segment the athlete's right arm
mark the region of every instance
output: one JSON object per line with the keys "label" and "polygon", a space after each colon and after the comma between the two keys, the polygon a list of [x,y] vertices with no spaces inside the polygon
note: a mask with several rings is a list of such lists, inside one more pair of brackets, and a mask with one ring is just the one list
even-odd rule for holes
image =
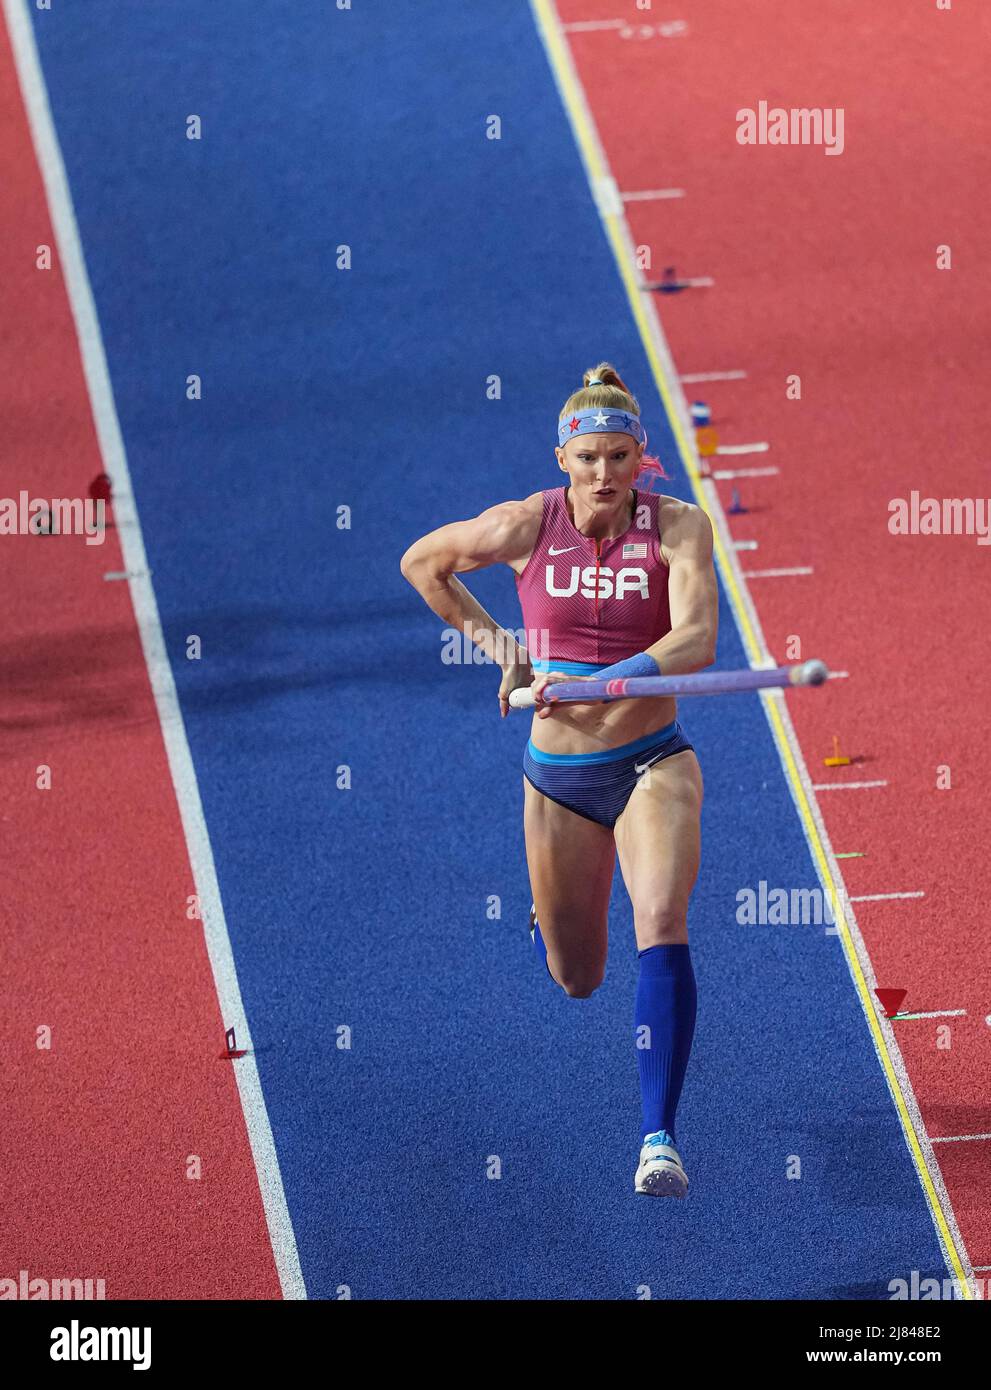
{"label": "athlete's right arm", "polygon": [[499,696],[503,714],[508,711],[508,692],[518,685],[529,685],[532,680],[528,657],[512,635],[499,626],[455,576],[497,563],[520,566],[532,551],[540,526],[543,497],[538,493],[523,501],[512,501],[490,507],[471,520],[450,523],[424,536],[409,547],[401,559],[401,572],[429,606],[447,625],[463,632],[502,668],[504,677]]}

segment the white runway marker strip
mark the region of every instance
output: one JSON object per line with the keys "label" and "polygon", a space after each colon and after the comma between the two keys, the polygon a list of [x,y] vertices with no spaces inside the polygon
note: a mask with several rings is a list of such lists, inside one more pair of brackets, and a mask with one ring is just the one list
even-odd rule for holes
{"label": "white runway marker strip", "polygon": [[771,578],[810,575],[815,571],[810,567],[794,567],[792,568],[768,569],[768,570],[744,572],[743,577],[748,579],[755,578]]}
{"label": "white runway marker strip", "polygon": [[843,679],[850,678],[850,673],[847,671],[831,671],[830,674],[829,679]]}
{"label": "white runway marker strip", "polygon": [[[272,1134],[243,1005],[208,832],[148,567],[141,529],[131,500],[133,491],[96,310],[84,260],[77,223],[26,0],[3,0],[3,7],[38,162],[44,184],[63,277],[79,341],[81,360],[105,472],[113,480],[116,517],[130,523],[119,531],[136,622],[155,699],[196,890],[200,898],[203,929],[223,1021],[232,1028],[248,1053],[234,1069],[274,1256],[284,1299],[306,1299],[306,1291]],[[216,1040],[203,1038],[204,1047],[211,1048]]]}
{"label": "white runway marker strip", "polygon": [[991,1133],[976,1133],[978,1134],[951,1136],[931,1136],[931,1143],[954,1142],[983,1141],[991,1140]]}
{"label": "white runway marker strip", "polygon": [[583,32],[595,32],[626,27],[628,22],[622,19],[609,19],[607,20],[599,20],[577,21],[561,24],[562,32],[568,33]]}
{"label": "white runway marker strip", "polygon": [[148,577],[152,572],[150,570],[138,572],[123,571],[117,572],[106,572],[103,577],[105,581],[114,581],[135,579]]}
{"label": "white runway marker strip", "polygon": [[743,370],[732,370],[734,371],[692,373],[680,375],[680,381],[684,384],[697,384],[722,381],[741,380],[747,378],[747,372]]}
{"label": "white runway marker strip", "polygon": [[590,33],[614,30],[622,32],[621,37],[645,41],[655,38],[668,38],[685,37],[689,34],[687,20],[672,20],[662,21],[651,24],[638,24],[622,19],[574,21],[567,23],[561,22],[559,26],[562,33]]}
{"label": "white runway marker strip", "polygon": [[899,1021],[903,1021],[943,1017],[957,1017],[966,1015],[966,1010],[962,1009],[957,1009],[953,1010],[947,1010],[915,1012],[898,1013],[893,1017]]}
{"label": "white runway marker strip", "polygon": [[662,293],[669,294],[682,292],[687,288],[710,288],[715,286],[715,280],[711,277],[696,277],[676,276],[669,279],[663,279],[659,281],[643,281],[637,286],[643,293]]}
{"label": "white runway marker strip", "polygon": [[623,193],[622,197],[625,202],[677,199],[685,197],[685,190],[677,188],[664,189],[629,192]]}
{"label": "white runway marker strip", "polygon": [[721,445],[717,447],[716,454],[725,456],[736,455],[743,455],[755,453],[761,453],[769,451],[770,446],[767,441],[747,444],[737,445]]}
{"label": "white runway marker strip", "polygon": [[731,469],[721,469],[713,470],[709,475],[716,480],[731,480],[741,478],[753,478],[779,475],[779,468],[775,466],[762,467]]}
{"label": "white runway marker strip", "polygon": [[892,900],[918,899],[925,896],[924,891],[895,892],[855,896],[851,896],[850,901],[855,902],[868,902]]}
{"label": "white runway marker strip", "polygon": [[889,783],[885,780],[876,780],[874,781],[852,782],[838,782],[813,784],[813,790],[817,791],[849,790],[886,787]]}
{"label": "white runway marker strip", "polygon": [[755,540],[737,540],[733,542],[733,548],[738,551],[754,551],[758,549],[758,542]]}

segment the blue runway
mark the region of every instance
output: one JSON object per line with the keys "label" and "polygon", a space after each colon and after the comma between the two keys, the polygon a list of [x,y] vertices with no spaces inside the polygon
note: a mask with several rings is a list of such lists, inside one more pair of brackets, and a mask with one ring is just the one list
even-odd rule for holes
{"label": "blue runway", "polygon": [[[935,1233],[837,938],[816,927],[739,926],[736,893],[745,886],[817,887],[817,879],[757,696],[684,701],[679,714],[698,751],[706,783],[703,866],[690,920],[700,1002],[696,1040],[679,1117],[679,1143],[692,1183],[684,1204],[633,1197],[639,1111],[632,1023],[635,959],[630,907],[616,874],[607,980],[591,1000],[567,1000],[536,963],[527,932],[521,762],[529,718],[498,719],[495,668],[444,664],[441,626],[400,576],[398,559],[411,540],[437,525],[560,482],[552,454],[557,413],[588,365],[609,358],[633,386],[676,495],[690,495],[528,4],[366,3],[341,13],[325,0],[255,0],[253,5],[66,0],[33,18],[97,304],[150,563],[206,815],[243,995],[310,1298],[419,1298],[713,1298],[885,1298],[890,1278],[946,1273]],[[521,624],[509,569],[468,576],[469,588],[507,627]],[[731,611],[722,599],[719,665],[746,665]],[[502,140],[484,138],[490,114],[502,117]],[[202,637],[203,660],[185,658],[191,633]],[[202,118],[202,140],[186,139],[188,115]],[[186,399],[189,376],[202,378],[202,400]],[[801,1180],[785,1178],[790,1155],[801,1158]]]}

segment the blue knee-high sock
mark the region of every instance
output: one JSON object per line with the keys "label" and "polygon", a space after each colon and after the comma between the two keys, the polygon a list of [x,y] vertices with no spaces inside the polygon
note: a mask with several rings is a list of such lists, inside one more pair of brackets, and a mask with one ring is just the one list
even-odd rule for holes
{"label": "blue knee-high sock", "polygon": [[[688,944],[654,946],[639,952],[639,973],[635,1010],[635,1024],[643,1116],[642,1136],[664,1129],[675,1139],[675,1115],[689,1058],[696,1017],[696,985]],[[640,1033],[646,1024],[650,1034]]]}

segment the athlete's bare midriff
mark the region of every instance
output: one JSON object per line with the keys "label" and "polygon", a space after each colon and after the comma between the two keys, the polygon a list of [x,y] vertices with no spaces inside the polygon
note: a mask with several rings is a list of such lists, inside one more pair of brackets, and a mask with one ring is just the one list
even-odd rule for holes
{"label": "athlete's bare midriff", "polygon": [[672,722],[676,717],[676,700],[670,696],[656,699],[641,698],[601,704],[557,706],[552,715],[545,719],[533,716],[531,734],[533,745],[545,752],[562,754],[592,752],[621,746],[638,739]]}
{"label": "athlete's bare midriff", "polygon": [[[594,752],[621,746],[639,739],[670,724],[677,716],[677,702],[672,696],[653,699],[641,698],[583,705],[559,704],[548,718],[532,717],[531,738],[534,746],[548,753],[571,754]],[[524,503],[528,511],[533,508],[535,522],[530,551],[509,565],[518,576],[525,570],[536,541],[540,518],[540,494],[535,494]],[[684,505],[677,499],[664,496],[658,509],[659,531],[663,536],[665,511]]]}

